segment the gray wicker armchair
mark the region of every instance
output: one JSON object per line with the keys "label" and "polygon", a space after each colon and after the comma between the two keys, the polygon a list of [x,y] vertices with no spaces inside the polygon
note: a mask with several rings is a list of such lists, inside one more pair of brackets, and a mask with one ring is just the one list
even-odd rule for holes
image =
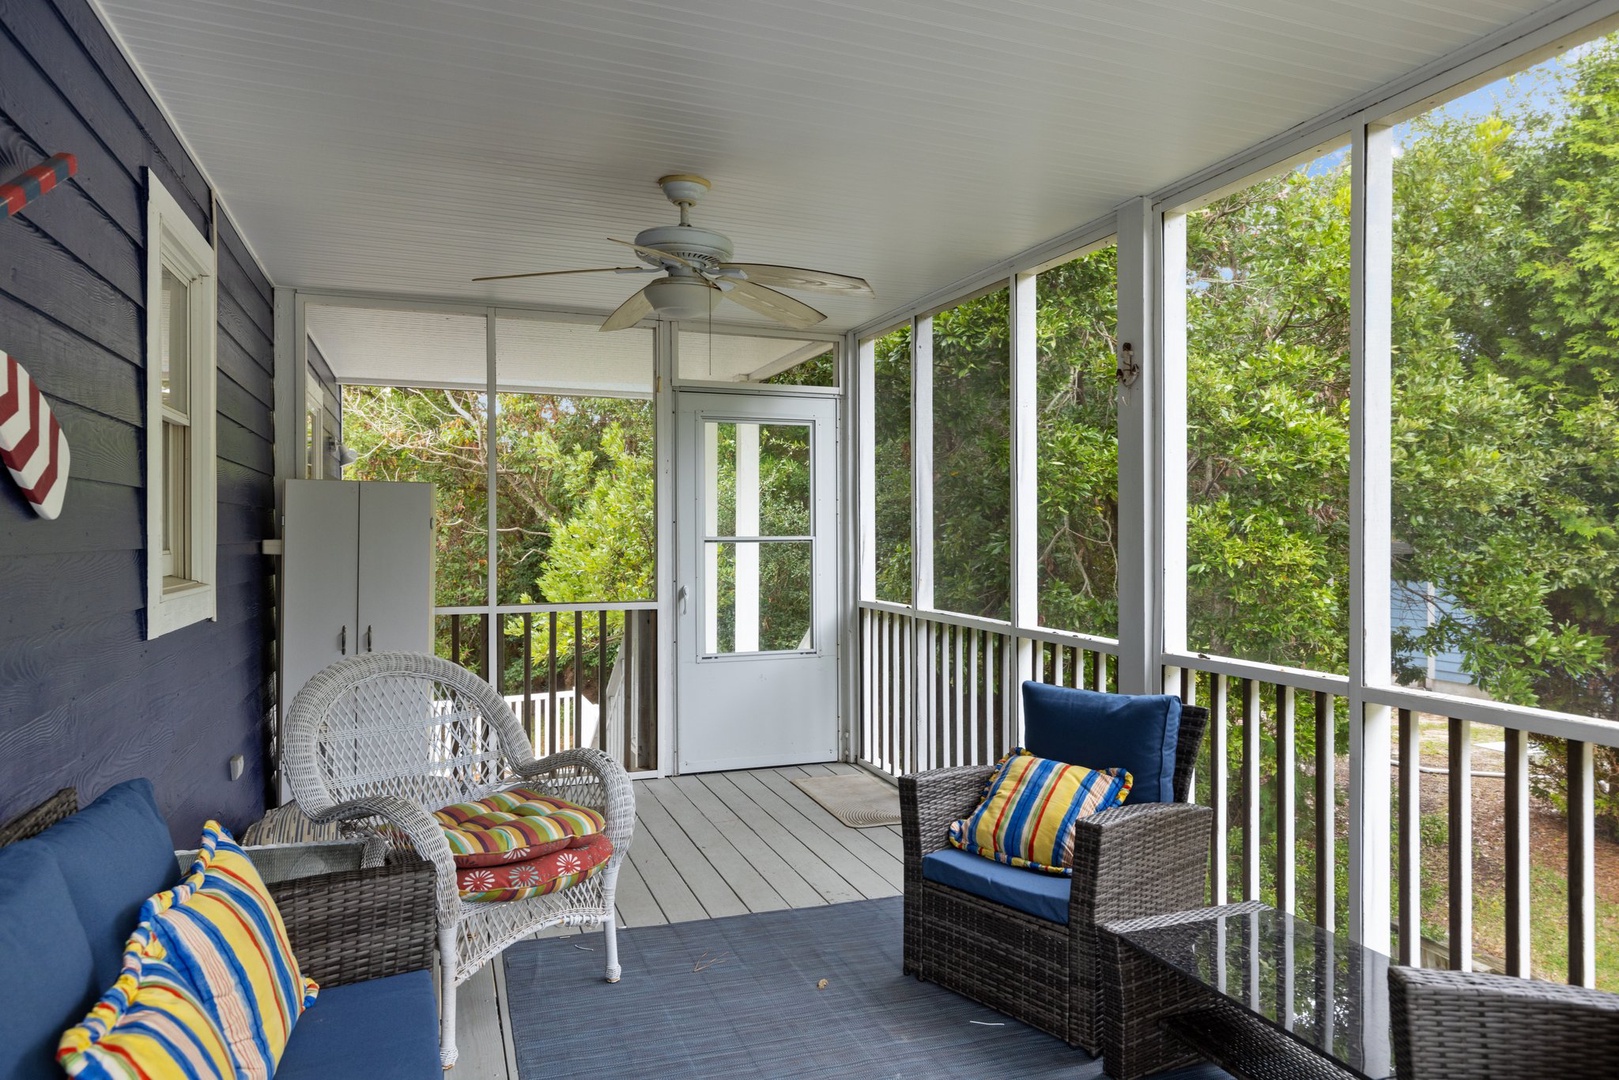
{"label": "gray wicker armchair", "polygon": [[1619,1069],[1619,995],[1583,988],[1497,975],[1396,967],[1389,969],[1390,1008],[1397,1077],[1406,1080],[1567,1080],[1614,1076]]}
{"label": "gray wicker armchair", "polygon": [[1193,908],[1204,903],[1213,811],[1186,802],[1208,715],[1206,708],[1186,706],[1182,708],[1174,780],[1176,802],[1127,805],[1081,820],[1077,826],[1068,925],[1048,921],[923,877],[922,859],[947,846],[948,823],[968,815],[979,803],[991,766],[970,766],[906,775],[900,781],[904,859],[904,971],[973,999],[1096,1054],[1100,1049],[1102,996],[1097,926],[1111,921]]}

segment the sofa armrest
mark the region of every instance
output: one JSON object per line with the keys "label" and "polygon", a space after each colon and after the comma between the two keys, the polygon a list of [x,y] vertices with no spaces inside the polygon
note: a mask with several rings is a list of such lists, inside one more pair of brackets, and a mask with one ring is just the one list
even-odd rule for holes
{"label": "sofa armrest", "polygon": [[395,855],[395,860],[384,866],[297,878],[267,885],[285,922],[294,954],[304,975],[324,986],[342,985],[431,967],[436,937],[434,865],[413,855]]}
{"label": "sofa armrest", "polygon": [[983,798],[983,788],[993,770],[993,766],[964,766],[903,775],[899,779],[904,859],[908,870],[914,864],[918,867],[923,857],[946,846],[948,826],[952,821],[965,817],[977,807]]}
{"label": "sofa armrest", "polygon": [[1418,1080],[1465,1075],[1520,1080],[1605,1074],[1619,1054],[1619,996],[1593,989],[1480,973],[1390,967],[1388,975],[1395,1064],[1399,1077]]}
{"label": "sofa armrest", "polygon": [[1070,901],[1071,925],[1095,925],[1115,920],[1168,913],[1204,906],[1214,813],[1209,807],[1180,803],[1154,803],[1114,808],[1082,820],[1076,824],[1073,885]]}

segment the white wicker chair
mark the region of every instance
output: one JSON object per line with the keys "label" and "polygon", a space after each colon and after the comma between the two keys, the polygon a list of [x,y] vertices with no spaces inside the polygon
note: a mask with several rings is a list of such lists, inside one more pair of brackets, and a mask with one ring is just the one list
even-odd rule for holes
{"label": "white wicker chair", "polygon": [[[512,942],[550,925],[602,925],[605,932],[607,982],[619,980],[613,900],[619,867],[628,850],[634,823],[634,795],[624,768],[599,750],[578,748],[535,761],[528,740],[509,707],[487,682],[454,664],[432,656],[403,653],[369,653],[337,662],[311,679],[292,701],[283,731],[284,770],[298,804],[315,821],[366,819],[395,845],[409,845],[436,866],[442,1059],[446,1069],[455,1063],[455,989]],[[604,869],[583,883],[554,894],[516,901],[468,903],[459,896],[452,853],[431,811],[454,802],[476,799],[519,783],[603,812],[614,852]]]}

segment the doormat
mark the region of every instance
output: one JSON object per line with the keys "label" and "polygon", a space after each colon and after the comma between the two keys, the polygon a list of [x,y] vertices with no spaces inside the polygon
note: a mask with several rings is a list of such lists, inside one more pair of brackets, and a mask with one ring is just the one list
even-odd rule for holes
{"label": "doormat", "polygon": [[793,783],[845,825],[855,828],[867,828],[900,824],[901,819],[898,788],[870,774],[858,774],[818,776],[793,779]]}

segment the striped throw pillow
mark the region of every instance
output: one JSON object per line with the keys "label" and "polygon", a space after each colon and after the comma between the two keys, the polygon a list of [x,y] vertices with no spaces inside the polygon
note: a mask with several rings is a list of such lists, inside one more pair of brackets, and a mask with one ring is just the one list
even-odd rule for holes
{"label": "striped throw pillow", "polygon": [[1038,757],[1019,747],[1000,760],[986,787],[983,802],[969,817],[950,823],[948,840],[954,847],[1012,866],[1071,876],[1076,822],[1083,818],[1122,804],[1131,789],[1131,774],[1121,769],[1097,770]]}
{"label": "striped throw pillow", "polygon": [[170,964],[162,946],[151,939],[151,922],[143,921],[128,941],[120,977],[80,1025],[66,1031],[59,1042],[57,1061],[70,1076],[93,1080],[234,1080],[237,1074],[224,1034],[187,979]]}
{"label": "striped throw pillow", "polygon": [[198,998],[223,1033],[239,1079],[270,1078],[278,1064],[295,1021],[314,1000],[318,987],[301,976],[281,916],[253,864],[224,828],[211,820],[206,824],[196,862],[177,888],[151,898],[142,915],[150,917],[152,939],[166,951],[170,963],[196,989]]}

